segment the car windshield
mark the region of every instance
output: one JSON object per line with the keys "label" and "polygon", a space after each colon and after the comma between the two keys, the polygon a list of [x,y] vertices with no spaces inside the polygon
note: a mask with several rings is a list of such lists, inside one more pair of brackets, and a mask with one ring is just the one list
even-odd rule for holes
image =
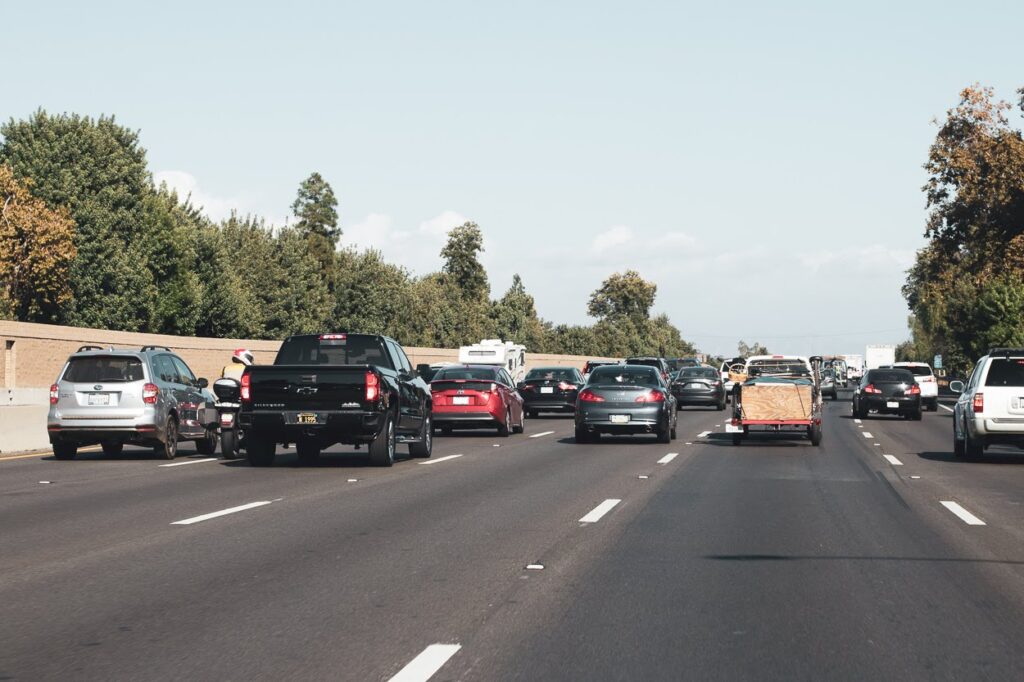
{"label": "car windshield", "polygon": [[654,386],[658,385],[658,375],[653,369],[638,367],[604,367],[596,369],[590,376],[589,385],[623,385]]}
{"label": "car windshield", "polygon": [[546,380],[557,381],[575,381],[576,377],[575,373],[572,369],[556,368],[541,368],[532,370],[526,375],[525,381],[542,381]]}
{"label": "car windshield", "polygon": [[869,382],[888,383],[914,383],[914,376],[907,370],[886,370],[880,371],[876,370],[868,373],[867,379]]}
{"label": "car windshield", "polygon": [[1001,387],[1019,387],[1024,386],[1024,359],[1016,358],[1010,359],[992,359],[985,382],[985,386]]}
{"label": "car windshield", "polygon": [[712,368],[686,368],[679,371],[678,380],[691,379],[697,378],[701,379],[705,378],[710,379],[720,379],[719,372]]}
{"label": "car windshield", "polygon": [[489,368],[478,368],[459,367],[455,368],[446,368],[439,371],[434,377],[434,381],[450,380],[472,380],[493,381],[496,375],[496,371]]}
{"label": "car windshield", "polygon": [[139,357],[125,356],[94,356],[90,357],[79,357],[71,359],[64,377],[64,381],[75,382],[129,382],[140,381],[144,378],[142,361]]}

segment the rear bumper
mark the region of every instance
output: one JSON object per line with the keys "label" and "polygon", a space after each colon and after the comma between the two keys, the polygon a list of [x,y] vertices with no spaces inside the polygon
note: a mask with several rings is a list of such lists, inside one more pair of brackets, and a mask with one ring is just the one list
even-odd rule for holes
{"label": "rear bumper", "polygon": [[[575,424],[579,428],[594,432],[626,434],[651,433],[666,426],[669,420],[668,414],[661,407],[635,408],[628,409],[621,407],[598,407],[586,406],[581,410],[577,410]],[[629,415],[629,421],[624,423],[612,422],[612,415]]]}
{"label": "rear bumper", "polygon": [[987,442],[995,443],[999,442],[1014,444],[1018,441],[1024,441],[1024,418],[995,418],[974,417],[970,419],[971,432],[985,438]]}
{"label": "rear bumper", "polygon": [[[921,399],[919,396],[911,397],[865,397],[863,394],[860,399],[861,403],[868,409],[884,414],[903,414],[917,412],[921,410]],[[896,403],[896,407],[889,407],[890,403]]]}
{"label": "rear bumper", "polygon": [[142,424],[131,426],[110,426],[66,427],[49,423],[47,430],[50,443],[73,443],[81,445],[110,441],[131,444],[147,445],[161,441],[164,433],[152,424]]}

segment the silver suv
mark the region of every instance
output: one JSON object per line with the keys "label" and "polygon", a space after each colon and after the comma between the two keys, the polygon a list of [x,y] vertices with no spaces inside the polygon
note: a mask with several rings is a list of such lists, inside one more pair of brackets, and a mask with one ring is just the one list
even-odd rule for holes
{"label": "silver suv", "polygon": [[975,458],[982,455],[985,447],[994,444],[1009,444],[1024,448],[1024,349],[994,348],[978,361],[966,386],[960,381],[951,382],[950,388],[960,394],[954,409],[953,424],[954,452],[957,457]]}
{"label": "silver suv", "polygon": [[56,459],[74,459],[80,446],[99,443],[107,455],[118,455],[126,444],[152,446],[158,457],[174,459],[180,440],[194,440],[201,454],[214,454],[217,442],[215,398],[207,389],[208,381],[203,378],[197,379],[182,359],[165,347],[146,346],[137,351],[106,349],[96,346],[84,346],[71,355],[50,390],[50,406],[47,423],[49,437]]}

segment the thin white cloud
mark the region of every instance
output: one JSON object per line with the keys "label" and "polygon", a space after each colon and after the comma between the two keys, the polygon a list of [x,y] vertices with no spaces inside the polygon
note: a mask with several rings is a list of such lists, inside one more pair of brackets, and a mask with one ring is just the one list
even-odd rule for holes
{"label": "thin white cloud", "polygon": [[592,241],[591,248],[592,253],[597,254],[602,254],[607,253],[616,247],[624,245],[630,242],[635,238],[632,229],[627,226],[621,225],[611,227],[605,231],[596,235]]}
{"label": "thin white cloud", "polygon": [[185,171],[175,170],[162,170],[154,173],[154,183],[158,186],[165,183],[168,188],[175,191],[181,201],[189,199],[192,205],[198,208],[209,218],[214,221],[220,221],[229,218],[233,211],[242,215],[251,214],[265,218],[270,225],[280,226],[285,223],[285,217],[272,211],[268,212],[249,196],[220,196],[201,187],[198,179],[193,175]]}
{"label": "thin white cloud", "polygon": [[388,214],[375,212],[368,214],[363,220],[343,228],[342,245],[365,249],[371,248],[379,250],[387,260],[404,266],[417,274],[424,274],[438,270],[442,262],[439,254],[450,230],[467,222],[467,218],[456,211],[446,210],[440,214],[422,222],[415,229],[401,230],[395,228],[394,219]]}

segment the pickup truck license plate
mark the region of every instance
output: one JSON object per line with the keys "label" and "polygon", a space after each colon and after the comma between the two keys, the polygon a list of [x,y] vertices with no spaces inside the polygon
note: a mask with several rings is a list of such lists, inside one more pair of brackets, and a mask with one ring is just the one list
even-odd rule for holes
{"label": "pickup truck license plate", "polygon": [[540,393],[545,394],[553,394],[555,388],[551,387],[541,387],[540,389]]}
{"label": "pickup truck license plate", "polygon": [[470,396],[454,396],[452,399],[452,405],[470,405]]}
{"label": "pickup truck license plate", "polygon": [[110,405],[110,395],[105,393],[94,393],[92,394],[88,394],[87,400],[87,404],[91,406]]}
{"label": "pickup truck license plate", "polygon": [[899,402],[895,401],[888,401],[887,404],[887,408],[898,408],[899,406]]}
{"label": "pickup truck license plate", "polygon": [[630,422],[630,415],[609,415],[609,421],[614,424],[622,424]]}
{"label": "pickup truck license plate", "polygon": [[318,419],[316,413],[300,413],[296,415],[296,420],[298,424],[318,424]]}

